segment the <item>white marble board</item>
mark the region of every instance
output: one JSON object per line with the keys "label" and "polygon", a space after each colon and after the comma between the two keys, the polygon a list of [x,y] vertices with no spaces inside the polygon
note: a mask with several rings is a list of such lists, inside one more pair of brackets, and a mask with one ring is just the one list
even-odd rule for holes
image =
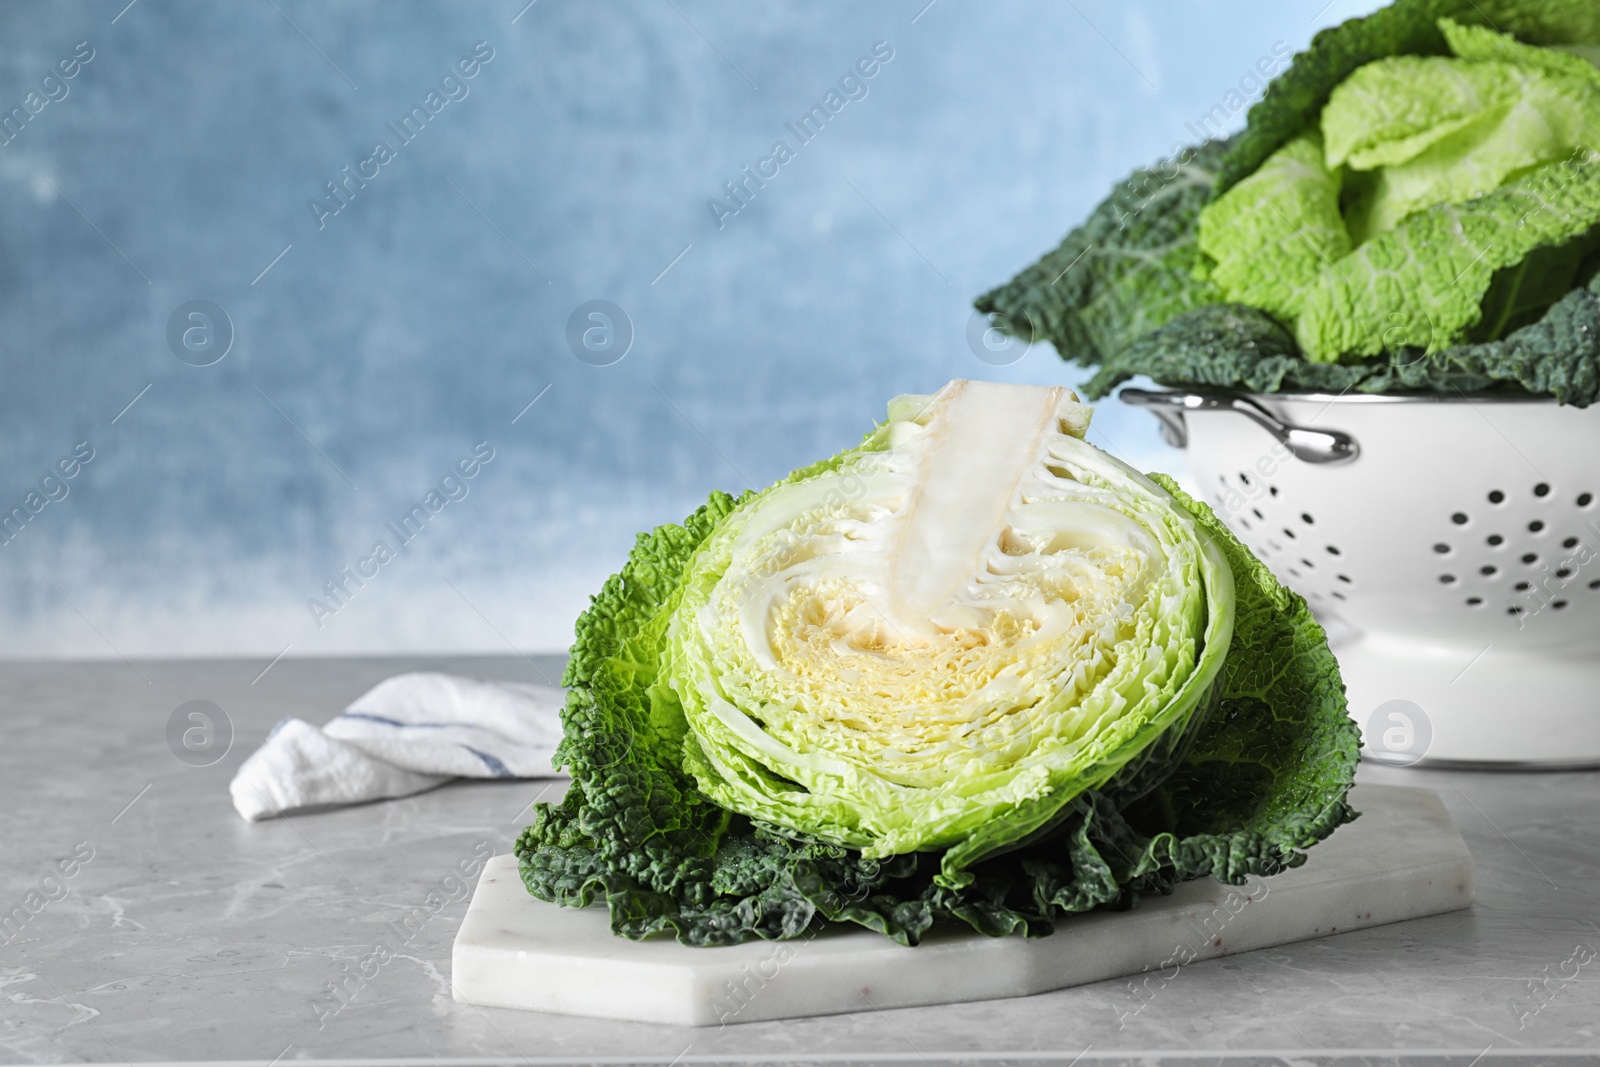
{"label": "white marble board", "polygon": [[1362,784],[1351,797],[1362,816],[1310,851],[1306,866],[1236,888],[1209,879],[1183,884],[1169,897],[1146,898],[1134,911],[1093,913],[1063,920],[1052,936],[1033,941],[940,930],[910,949],[864,929],[836,926],[808,939],[710,948],[690,948],[665,937],[634,943],[611,934],[604,908],[566,909],[529,897],[510,854],[489,861],[453,946],[452,983],[455,999],[480,1005],[691,1026],[701,1026],[1020,996],[1150,971],[1144,984],[1158,987],[1185,963],[1464,908],[1473,900],[1473,859],[1437,795],[1426,789]]}

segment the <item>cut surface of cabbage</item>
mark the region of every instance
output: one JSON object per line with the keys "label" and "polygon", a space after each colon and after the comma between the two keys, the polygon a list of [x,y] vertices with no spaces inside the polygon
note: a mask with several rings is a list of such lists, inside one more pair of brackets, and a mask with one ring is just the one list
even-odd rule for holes
{"label": "cut surface of cabbage", "polygon": [[704,793],[728,809],[883,857],[911,851],[945,849],[942,879],[960,885],[971,862],[1046,829],[1083,790],[1099,787],[1167,734],[1206,712],[1232,629],[1233,584],[1226,562],[1190,516],[1152,481],[1084,441],[1090,411],[1064,388],[955,381],[933,396],[901,396],[867,442],[742,502],[699,549],[669,623],[669,654],[659,696],[681,702],[688,727],[684,763]]}

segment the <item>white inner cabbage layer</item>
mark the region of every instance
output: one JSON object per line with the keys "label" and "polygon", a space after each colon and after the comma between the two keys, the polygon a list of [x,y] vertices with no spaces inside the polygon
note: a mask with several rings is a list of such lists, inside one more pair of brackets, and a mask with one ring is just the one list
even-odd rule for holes
{"label": "white inner cabbage layer", "polygon": [[729,807],[886,854],[947,839],[963,825],[962,803],[982,798],[1013,803],[1049,793],[1062,768],[1090,762],[1132,737],[1192,675],[1205,602],[1196,578],[1201,548],[1190,521],[1156,485],[1083,441],[1089,411],[1064,389],[956,381],[934,397],[900,398],[878,440],[888,447],[850,455],[838,467],[774,488],[716,531],[697,562],[674,627],[675,682],[706,763],[696,769],[703,789]]}

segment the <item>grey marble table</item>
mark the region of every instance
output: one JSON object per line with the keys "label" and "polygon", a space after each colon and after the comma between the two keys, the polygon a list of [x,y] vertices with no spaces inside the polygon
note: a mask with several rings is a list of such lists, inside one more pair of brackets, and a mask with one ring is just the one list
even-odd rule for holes
{"label": "grey marble table", "polygon": [[[1491,774],[1363,768],[1362,779],[1433,787],[1453,813],[1478,862],[1478,904],[1467,911],[1190,965],[1146,1001],[1120,980],[1022,999],[693,1030],[476,1008],[451,999],[448,956],[469,889],[454,873],[459,863],[509,848],[533,800],[559,796],[562,782],[459,783],[410,799],[247,826],[232,810],[225,787],[238,765],[284,714],[322,722],[372,683],[399,670],[426,668],[521,680],[556,676],[558,658],[436,658],[326,660],[238,661],[0,664],[0,958],[0,1059],[16,1062],[232,1061],[603,1062],[1066,1063],[1234,1061],[1389,1062],[1408,1052],[1432,1063],[1571,1061],[1571,1053],[1600,1047],[1600,801],[1600,774]],[[227,755],[208,767],[185,764],[168,745],[168,720],[181,703],[208,699],[226,711],[235,735]],[[404,941],[389,959],[374,955],[375,945]]]}

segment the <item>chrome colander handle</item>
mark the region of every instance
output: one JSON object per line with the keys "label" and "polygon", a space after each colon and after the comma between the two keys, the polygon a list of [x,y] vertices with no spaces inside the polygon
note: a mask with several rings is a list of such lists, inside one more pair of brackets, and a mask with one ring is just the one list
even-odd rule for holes
{"label": "chrome colander handle", "polygon": [[1328,464],[1349,462],[1357,458],[1360,451],[1356,438],[1347,433],[1335,430],[1318,430],[1286,423],[1248,397],[1231,394],[1203,394],[1176,392],[1159,392],[1127,387],[1119,395],[1123,402],[1148,410],[1161,422],[1165,441],[1175,447],[1186,447],[1188,437],[1184,414],[1193,411],[1231,411],[1245,416],[1265,429],[1297,458],[1307,463]]}

